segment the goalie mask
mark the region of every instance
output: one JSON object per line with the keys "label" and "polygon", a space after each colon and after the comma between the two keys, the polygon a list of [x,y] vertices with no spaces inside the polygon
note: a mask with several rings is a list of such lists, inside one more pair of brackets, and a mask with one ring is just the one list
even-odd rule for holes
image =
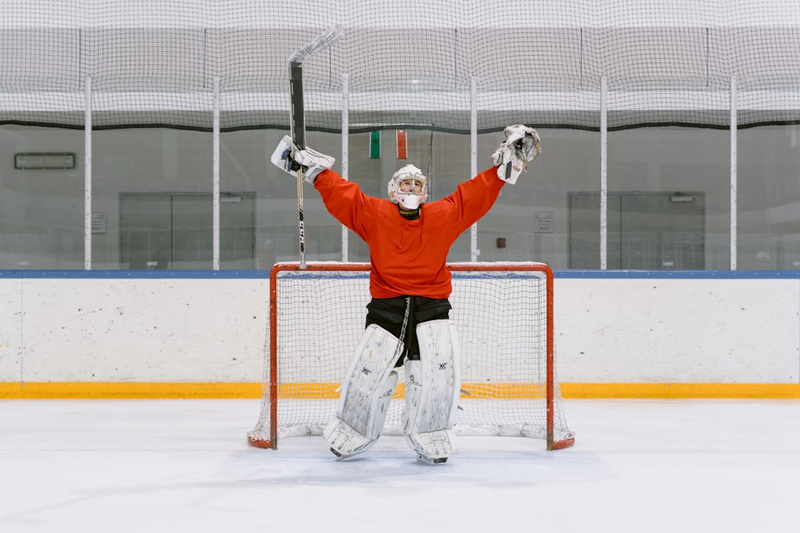
{"label": "goalie mask", "polygon": [[423,175],[421,170],[412,165],[406,165],[400,169],[393,175],[388,184],[388,196],[391,201],[398,204],[404,208],[410,210],[414,210],[427,200],[427,178]]}

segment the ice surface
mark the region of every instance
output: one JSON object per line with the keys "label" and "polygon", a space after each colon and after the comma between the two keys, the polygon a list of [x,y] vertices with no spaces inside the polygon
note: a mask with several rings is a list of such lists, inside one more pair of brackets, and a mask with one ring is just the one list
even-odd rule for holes
{"label": "ice surface", "polygon": [[796,510],[800,497],[800,401],[566,400],[567,423],[577,436],[574,448],[547,453],[541,440],[506,437],[460,437],[460,453],[445,464],[434,467],[417,463],[401,437],[385,437],[361,459],[337,463],[320,437],[283,438],[278,452],[247,447],[245,436],[258,416],[258,400],[215,400],[139,401],[0,401],[0,532],[214,532],[256,530],[272,532],[468,532],[472,531],[677,532],[800,531],[800,516]]}

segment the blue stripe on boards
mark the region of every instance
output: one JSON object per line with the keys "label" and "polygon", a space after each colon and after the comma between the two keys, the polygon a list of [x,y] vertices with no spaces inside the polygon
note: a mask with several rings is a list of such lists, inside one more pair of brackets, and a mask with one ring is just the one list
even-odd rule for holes
{"label": "blue stripe on boards", "polygon": [[[0,270],[0,278],[60,279],[256,279],[269,278],[269,270],[113,270]],[[755,279],[800,279],[800,270],[753,270],[731,271],[705,270],[701,271],[653,271],[619,270],[608,271],[592,270],[555,270],[554,277],[560,279]],[[319,279],[364,278],[368,277],[368,272],[364,271],[359,272],[283,271],[282,276],[290,275],[299,279],[308,278]],[[471,272],[454,272],[454,276],[461,278],[527,278],[538,275],[535,271],[529,274],[517,272],[494,271],[485,273]]]}
{"label": "blue stripe on boards", "polygon": [[751,270],[731,271],[709,270],[659,271],[617,270],[610,271],[590,270],[559,270],[554,272],[554,277],[560,279],[700,279],[704,280],[717,279],[800,279],[800,270]]}
{"label": "blue stripe on boards", "polygon": [[255,270],[228,270],[222,271],[202,270],[68,270],[0,270],[0,278],[60,279],[252,279],[269,278],[269,271]]}

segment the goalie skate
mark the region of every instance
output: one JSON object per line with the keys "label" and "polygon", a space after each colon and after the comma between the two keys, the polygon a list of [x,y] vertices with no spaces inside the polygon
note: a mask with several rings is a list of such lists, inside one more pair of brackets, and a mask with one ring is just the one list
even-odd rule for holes
{"label": "goalie skate", "polygon": [[417,460],[426,464],[434,465],[438,464],[442,464],[446,462],[448,458],[444,458],[430,459],[422,455],[418,454],[417,456]]}
{"label": "goalie skate", "polygon": [[457,451],[453,431],[449,430],[439,430],[426,433],[406,435],[407,442],[417,454],[417,459],[422,462],[428,464],[440,464],[446,462],[449,456],[454,455]]}
{"label": "goalie skate", "polygon": [[323,435],[330,446],[330,450],[337,458],[337,460],[343,460],[367,451],[377,440],[368,438],[340,419],[336,418],[326,428]]}

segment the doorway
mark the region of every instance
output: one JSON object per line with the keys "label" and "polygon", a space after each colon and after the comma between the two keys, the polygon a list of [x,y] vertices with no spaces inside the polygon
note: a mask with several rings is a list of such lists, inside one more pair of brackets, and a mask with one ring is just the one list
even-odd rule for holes
{"label": "doorway", "polygon": [[[654,270],[705,270],[705,192],[617,192],[607,194],[607,222],[608,226],[607,243],[607,269]],[[569,194],[569,269],[598,269],[600,265],[600,193],[576,192]]]}
{"label": "doorway", "polygon": [[[211,269],[213,265],[213,206],[211,194],[182,193],[121,193],[120,198],[120,244],[122,268],[142,270],[176,270]],[[255,193],[225,193],[220,196],[220,267],[226,269],[255,269],[255,220],[254,215]]]}

